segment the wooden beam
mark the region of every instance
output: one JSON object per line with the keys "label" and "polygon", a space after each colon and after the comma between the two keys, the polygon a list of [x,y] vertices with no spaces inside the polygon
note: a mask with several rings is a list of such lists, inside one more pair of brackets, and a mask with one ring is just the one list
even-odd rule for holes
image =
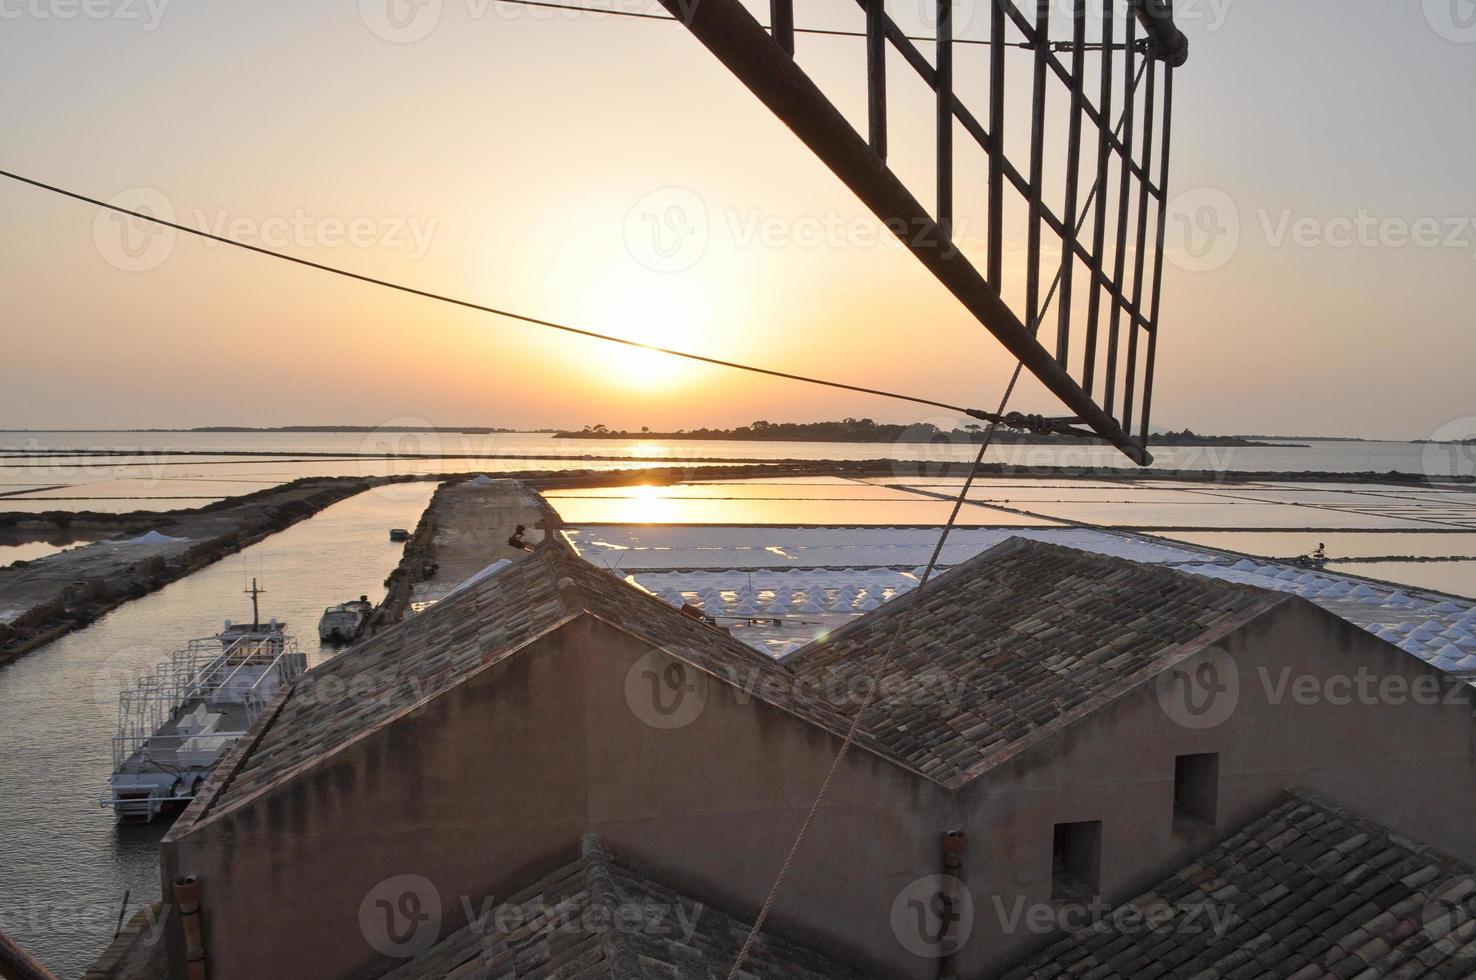
{"label": "wooden beam", "polygon": [[685,0],[661,0],[673,14],[686,14],[686,27],[815,153],[901,241],[990,333],[1085,424],[1142,466],[1151,462],[1151,456],[1089,397],[1030,332],[962,253],[945,240],[924,207],[886,166],[812,80],[769,39],[766,31],[738,0],[705,0],[694,7]]}
{"label": "wooden beam", "polygon": [[884,0],[866,0],[866,52],[869,132],[869,141],[872,151],[884,162],[887,156],[886,56],[885,21]]}
{"label": "wooden beam", "polygon": [[[1144,286],[1148,220],[1148,194],[1140,191],[1134,266],[1134,281],[1132,301],[1135,308],[1141,312]],[[1123,400],[1122,426],[1131,432],[1134,407],[1138,337],[1144,319],[1136,314],[1130,321],[1128,352]],[[1146,74],[1142,158],[1145,166],[1152,156],[1155,114],[1157,61],[1150,42]]]}
{"label": "wooden beam", "polygon": [[1071,102],[1069,122],[1065,200],[1063,211],[1066,219],[1060,273],[1060,293],[1058,304],[1057,361],[1064,367],[1068,367],[1073,276],[1076,259],[1079,181],[1081,157],[1081,143],[1086,24],[1086,0],[1075,0],[1073,24]]}
{"label": "wooden beam", "polygon": [[770,0],[770,23],[774,39],[787,54],[793,56],[795,51],[793,8],[793,0]]}
{"label": "wooden beam", "polygon": [[988,155],[988,207],[987,278],[998,292],[1002,284],[1003,244],[1003,203],[1004,157],[1003,138],[1005,122],[1005,14],[998,0],[989,0],[991,13],[990,56],[990,145],[984,147]]}
{"label": "wooden beam", "polygon": [[1044,154],[1047,69],[1047,44],[1050,0],[1038,0],[1035,30],[1029,173],[1026,286],[1025,321],[1033,336],[1040,326],[1040,266]]}
{"label": "wooden beam", "polygon": [[1084,390],[1090,395],[1093,391],[1096,367],[1098,332],[1103,288],[1097,284],[1103,275],[1108,190],[1109,164],[1112,151],[1108,138],[1111,134],[1104,121],[1111,119],[1113,83],[1112,67],[1114,62],[1111,50],[1114,31],[1113,18],[1115,0],[1103,0],[1102,57],[1100,104],[1103,123],[1098,126],[1099,137],[1096,182],[1095,215],[1089,263],[1094,276],[1089,299],[1085,346],[1085,364],[1082,376]]}
{"label": "wooden beam", "polygon": [[951,240],[953,227],[953,128],[954,110],[951,0],[936,0],[937,19],[936,34],[936,81],[935,85],[936,105],[936,182],[937,204],[936,220],[946,238]]}

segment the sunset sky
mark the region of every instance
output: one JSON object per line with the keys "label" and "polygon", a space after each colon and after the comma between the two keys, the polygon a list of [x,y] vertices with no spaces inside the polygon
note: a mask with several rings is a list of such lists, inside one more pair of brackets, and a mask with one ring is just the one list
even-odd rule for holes
{"label": "sunset sky", "polygon": [[[346,268],[528,314],[721,357],[991,408],[1014,362],[912,257],[882,234],[852,194],[684,29],[672,23],[531,11],[486,0],[444,0],[422,39],[386,39],[385,0],[248,3],[98,0],[91,18],[61,0],[0,0],[1,167],[107,199],[163,201],[179,220]],[[1154,422],[1204,431],[1422,438],[1475,411],[1470,372],[1476,353],[1476,137],[1468,107],[1476,63],[1476,11],[1468,0],[1179,0],[1192,58],[1177,77],[1172,194],[1222,217],[1216,248],[1168,264]],[[930,410],[664,360],[435,304],[183,237],[153,256],[151,238],[119,253],[118,230],[88,206],[0,181],[0,293],[8,356],[0,360],[0,428],[378,423],[419,418],[436,425],[680,427],[865,415],[890,421],[944,420]],[[859,119],[863,52],[855,38],[800,38],[801,63]],[[892,110],[894,166],[905,175],[930,167],[930,102],[899,75]],[[689,253],[652,251],[642,214],[675,201],[707,216]],[[800,0],[795,18],[804,26],[860,27],[851,0]],[[960,152],[958,167],[978,170],[977,186],[959,188],[961,224],[982,231],[983,155]],[[958,52],[960,87],[984,74],[982,48]],[[926,32],[922,2],[888,4],[902,25]],[[958,34],[983,37],[988,19],[964,0]],[[1034,384],[1021,389],[1018,408],[1058,410]]]}

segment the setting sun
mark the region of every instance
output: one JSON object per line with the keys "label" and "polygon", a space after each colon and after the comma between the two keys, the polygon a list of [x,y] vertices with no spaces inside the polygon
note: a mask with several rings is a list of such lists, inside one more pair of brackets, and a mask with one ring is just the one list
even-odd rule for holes
{"label": "setting sun", "polygon": [[[597,312],[594,318],[614,335],[650,345],[672,349],[698,351],[707,315],[704,301],[691,287],[677,279],[653,281],[612,277],[596,295]],[[602,379],[628,389],[653,393],[674,388],[690,381],[694,374],[692,363],[657,351],[606,343],[590,346],[589,362]]]}

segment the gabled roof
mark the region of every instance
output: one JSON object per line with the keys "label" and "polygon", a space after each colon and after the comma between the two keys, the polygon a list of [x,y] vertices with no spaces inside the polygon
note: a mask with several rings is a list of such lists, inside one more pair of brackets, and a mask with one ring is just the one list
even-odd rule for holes
{"label": "gabled roof", "polygon": [[1095,709],[1212,640],[1219,633],[1287,600],[1280,595],[1069,548],[1014,537],[931,580],[884,670],[884,656],[914,595],[906,594],[783,658],[799,677],[842,712],[853,716],[868,685],[881,686],[863,724],[884,751],[945,785],[961,785],[1023,745],[1030,737]]}
{"label": "gabled roof", "polygon": [[486,655],[511,649],[553,628],[571,615],[550,571],[545,548],[538,551],[314,668],[297,681],[275,712],[264,715],[226,760],[227,781],[210,802],[211,808],[221,807],[271,783],[302,764],[377,726],[397,711],[451,685],[482,665]]}
{"label": "gabled roof", "polygon": [[1400,978],[1476,976],[1476,919],[1470,914],[1476,891],[1474,869],[1320,801],[1293,797],[1135,900],[1101,917],[1098,924],[1055,943],[1005,977],[1009,980],[1070,977],[1113,978],[1163,977]]}
{"label": "gabled roof", "polygon": [[[459,980],[478,978],[616,978],[620,980],[724,978],[744,940],[749,925],[676,892],[612,860],[593,838],[586,838],[583,857],[526,888],[421,955],[384,976],[386,980],[455,976]],[[745,966],[745,976],[783,980],[858,980],[862,976],[804,948],[763,933],[755,943]]]}
{"label": "gabled roof", "polygon": [[[929,585],[882,681],[886,696],[877,700],[858,732],[857,745],[945,785],[961,785],[1048,726],[1093,710],[1218,633],[1285,598],[1270,593],[1066,548],[1015,538],[956,567]],[[725,633],[679,613],[660,600],[551,543],[308,672],[232,751],[193,809],[199,818],[265,788],[468,676],[583,614],[597,617],[810,724],[839,735],[845,730],[911,596],[901,597],[778,663]]]}
{"label": "gabled roof", "polygon": [[528,642],[584,614],[594,615],[731,684],[752,686],[752,694],[821,727],[843,733],[847,721],[827,705],[798,695],[789,673],[775,661],[723,632],[681,614],[664,602],[577,557],[558,544],[549,543],[504,568],[457,590],[425,611],[313,668],[300,678],[274,711],[268,712],[226,758],[217,777],[224,782],[200,795],[197,816],[239,801],[391,719],[401,711],[452,686],[482,667],[514,653]]}

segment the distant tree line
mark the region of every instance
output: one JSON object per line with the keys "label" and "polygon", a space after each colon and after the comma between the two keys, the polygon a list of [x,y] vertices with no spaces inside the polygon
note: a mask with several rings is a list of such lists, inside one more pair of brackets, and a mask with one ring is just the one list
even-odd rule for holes
{"label": "distant tree line", "polygon": [[[882,443],[905,442],[925,443],[938,441],[977,442],[984,437],[984,426],[976,422],[947,430],[931,423],[898,424],[877,422],[870,418],[847,418],[836,421],[774,423],[763,419],[737,428],[701,428],[659,432],[643,427],[638,431],[612,429],[603,424],[586,425],[582,429],[558,431],[557,437],[580,439],[636,439]],[[1167,445],[1262,445],[1236,436],[1200,436],[1187,429],[1177,432],[1167,432],[1152,437],[1151,443]],[[1000,443],[1051,443],[1070,437],[1043,436],[1001,428],[994,437]]]}

